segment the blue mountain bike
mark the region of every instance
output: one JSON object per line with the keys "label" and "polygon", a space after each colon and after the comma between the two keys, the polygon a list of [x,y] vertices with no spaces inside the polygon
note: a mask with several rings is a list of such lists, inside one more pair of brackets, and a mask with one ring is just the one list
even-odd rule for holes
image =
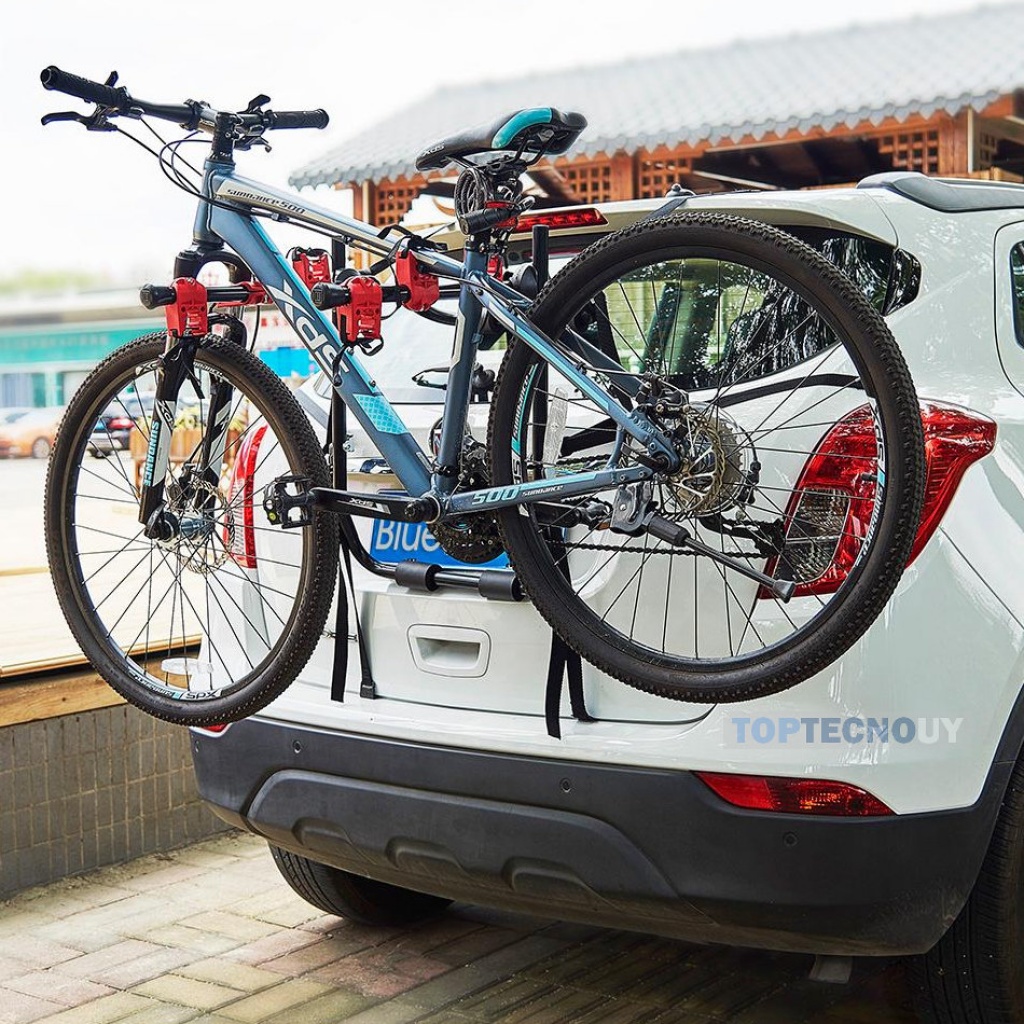
{"label": "blue mountain bike", "polygon": [[[526,109],[432,145],[417,161],[421,171],[460,167],[454,198],[465,247],[457,254],[396,226],[380,229],[236,174],[235,154],[261,144],[270,130],[325,127],[324,111],[271,111],[262,95],[236,113],[195,102],[165,106],[135,99],[111,77],[103,85],[48,67],[42,85],[96,104],[91,114],[64,112],[43,120],[78,120],[91,130],[120,131],[119,118],[168,120],[188,133],[154,151],[168,177],[198,199],[191,244],[177,256],[173,283],[143,288],[142,303],[167,311],[167,330],[133,341],[99,363],[69,404],[49,465],[45,508],[48,555],[58,597],[71,629],[92,664],[126,699],[159,717],[184,724],[222,723],[257,711],[288,687],[321,641],[336,588],[341,537],[368,569],[422,590],[471,585],[484,597],[528,597],[563,640],[599,669],[637,688],[677,700],[734,701],[782,690],[825,668],[862,635],[889,599],[912,552],[925,486],[920,412],[908,370],[881,316],[850,281],[808,244],[763,223],[712,213],[676,213],[639,222],[588,247],[548,282],[544,232],[534,231],[532,264],[513,280],[499,270],[511,233],[532,202],[521,182],[531,163],[567,151],[587,124],[582,116],[549,108]],[[399,306],[454,327],[443,420],[429,451],[422,449],[373,379],[371,356],[387,342],[386,313]],[[273,302],[290,323],[333,389],[331,428],[319,439],[290,390],[255,354],[240,313]],[[422,523],[466,568],[375,564],[358,542],[353,515]],[[345,413],[354,416],[403,485],[404,494],[346,490]],[[272,220],[302,225],[329,238],[331,250],[278,251],[264,228]],[[466,429],[471,394],[494,391],[486,440]],[[496,380],[480,381],[479,349],[507,347]],[[210,262],[229,268],[230,284],[206,288],[198,278]],[[201,171],[183,160],[183,145],[206,138],[209,146]],[[360,272],[344,264],[350,246],[378,261]],[[510,570],[474,569],[504,549]]]}

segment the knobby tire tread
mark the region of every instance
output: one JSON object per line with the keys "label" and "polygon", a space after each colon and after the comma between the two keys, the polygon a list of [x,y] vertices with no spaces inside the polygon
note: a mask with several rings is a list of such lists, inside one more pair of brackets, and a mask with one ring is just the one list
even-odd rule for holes
{"label": "knobby tire tread", "polygon": [[[882,610],[895,589],[911,551],[923,501],[925,481],[921,414],[909,369],[884,320],[845,274],[807,245],[783,231],[763,223],[721,214],[693,213],[638,222],[593,244],[543,287],[530,310],[530,318],[549,335],[564,324],[560,311],[572,303],[574,295],[618,259],[625,263],[645,246],[655,250],[689,246],[726,247],[739,235],[752,240],[769,262],[804,273],[809,291],[831,292],[852,318],[879,362],[879,376],[890,383],[903,457],[896,485],[900,491],[897,510],[887,496],[888,559],[879,571],[876,557],[872,581],[861,579],[855,607],[849,608],[849,597],[821,628],[811,651],[775,656],[771,667],[753,666],[716,674],[661,669],[649,660],[631,656],[615,637],[595,638],[594,625],[578,614],[544,569],[543,556],[537,556],[538,536],[523,528],[516,507],[497,512],[502,541],[527,593],[542,616],[572,649],[605,673],[640,690],[671,699],[696,702],[737,702],[786,690],[822,670],[855,643]],[[495,485],[509,484],[507,444],[519,390],[534,353],[525,344],[513,338],[497,375],[488,429],[488,443]]]}

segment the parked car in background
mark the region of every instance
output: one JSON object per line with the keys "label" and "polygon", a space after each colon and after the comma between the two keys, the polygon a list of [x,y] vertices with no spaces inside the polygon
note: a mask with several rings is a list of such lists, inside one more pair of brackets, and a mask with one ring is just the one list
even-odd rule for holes
{"label": "parked car in background", "polygon": [[0,410],[0,426],[5,426],[12,423],[33,409],[30,407],[7,407]]}
{"label": "parked car in background", "polygon": [[[297,682],[260,714],[217,731],[194,729],[193,753],[201,794],[224,819],[265,838],[284,877],[304,898],[323,910],[374,923],[407,922],[442,910],[453,899],[680,938],[821,954],[909,957],[919,1013],[946,1024],[1024,1021],[1024,701],[1021,670],[1024,634],[1024,186],[892,174],[833,191],[711,194],[687,200],[683,209],[730,213],[763,220],[805,239],[842,267],[883,314],[907,358],[922,402],[929,479],[917,550],[885,612],[837,663],[791,690],[741,704],[689,705],[640,693],[583,664],[588,721],[578,720],[563,699],[560,740],[545,731],[544,698],[552,635],[530,603],[499,601],[469,590],[418,591],[357,566],[355,584],[373,683],[361,686],[359,650],[350,636],[345,702],[332,701],[333,620]],[[372,370],[387,392],[405,383],[400,413],[424,440],[438,417],[443,394],[416,384],[420,371],[446,363],[452,334],[400,311],[391,324],[408,343],[386,343]],[[677,283],[687,320],[672,337],[683,358],[700,360],[714,325],[731,325],[733,297]],[[656,201],[563,210],[580,220],[553,235],[552,251],[569,250],[653,211]],[[359,521],[361,541],[380,561],[430,557],[426,527]],[[397,481],[351,423],[350,485],[369,490],[393,488]],[[312,381],[298,397],[323,435],[329,388]],[[857,465],[844,448],[868,424],[835,441],[839,458],[825,491]],[[817,351],[799,353],[783,368],[766,358],[766,374],[807,374]],[[483,439],[488,405],[474,404],[471,429]],[[255,540],[250,572],[260,574],[260,549]],[[647,343],[652,344],[659,307],[655,303]],[[500,341],[484,359],[500,360]]]}
{"label": "parked car in background", "polygon": [[102,458],[114,451],[124,451],[129,449],[131,433],[137,421],[148,422],[151,417],[155,398],[153,393],[136,394],[132,391],[120,396],[104,410],[97,422],[90,440],[90,451],[94,456]]}
{"label": "parked car in background", "polygon": [[0,423],[0,457],[32,457],[38,459],[45,459],[49,457],[59,423],[64,411],[63,407],[46,407],[25,411],[15,416],[8,422]]}

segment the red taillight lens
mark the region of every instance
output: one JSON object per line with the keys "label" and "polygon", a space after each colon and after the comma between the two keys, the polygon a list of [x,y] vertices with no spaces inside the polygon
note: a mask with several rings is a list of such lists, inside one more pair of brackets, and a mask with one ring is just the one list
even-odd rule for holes
{"label": "red taillight lens", "polygon": [[108,429],[117,430],[122,430],[131,429],[135,422],[129,418],[123,417],[114,417],[107,422]]}
{"label": "red taillight lens", "polygon": [[893,811],[879,799],[856,786],[834,781],[806,778],[793,778],[705,772],[696,772],[697,776],[714,792],[725,801],[737,807],[781,813],[842,816],[874,816],[893,815]]}
{"label": "red taillight lens", "polygon": [[240,445],[234,461],[228,493],[228,502],[231,518],[231,528],[225,528],[225,543],[235,561],[244,568],[253,569],[257,566],[253,511],[254,476],[260,446],[267,428],[265,423],[253,433],[245,436]]}
{"label": "red taillight lens", "polygon": [[556,212],[541,212],[519,216],[515,233],[522,233],[531,231],[534,226],[541,225],[554,229],[560,229],[596,226],[607,224],[607,220],[601,212],[591,207],[584,207],[576,209]]}
{"label": "red taillight lens", "polygon": [[[873,417],[868,406],[862,406],[845,415],[820,441],[804,467],[786,511],[786,576],[798,582],[793,597],[832,593],[845,581],[857,558],[874,513],[877,475],[877,442]],[[992,451],[996,432],[995,423],[970,411],[934,402],[920,403],[925,442],[926,476],[925,497],[920,522],[908,564],[918,555],[936,529],[969,465]],[[779,566],[774,558],[765,571],[778,576]],[[772,596],[762,588],[760,598]]]}

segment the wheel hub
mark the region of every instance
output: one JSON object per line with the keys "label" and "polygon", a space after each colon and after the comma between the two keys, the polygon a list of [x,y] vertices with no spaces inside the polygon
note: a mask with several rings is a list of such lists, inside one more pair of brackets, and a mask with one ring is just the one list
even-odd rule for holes
{"label": "wheel hub", "polygon": [[680,510],[686,514],[703,515],[722,513],[743,503],[751,469],[755,462],[754,447],[749,435],[730,417],[719,408],[702,403],[693,403],[682,410],[672,432],[679,443],[678,450],[682,460],[681,468],[668,478],[668,488]]}

